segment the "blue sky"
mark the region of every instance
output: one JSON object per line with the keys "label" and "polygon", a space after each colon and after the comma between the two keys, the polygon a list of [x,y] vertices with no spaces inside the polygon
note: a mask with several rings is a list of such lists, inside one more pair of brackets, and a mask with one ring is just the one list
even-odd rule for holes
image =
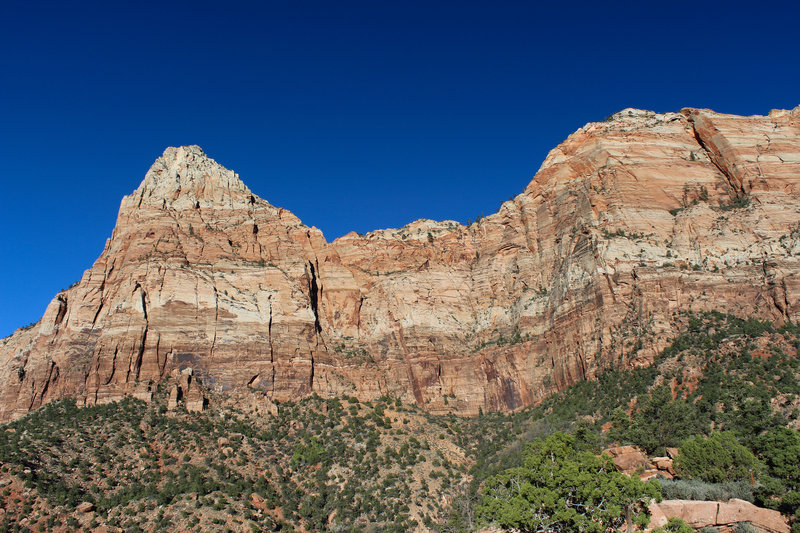
{"label": "blue sky", "polygon": [[590,2],[557,2],[541,8],[538,2],[316,2],[312,1],[220,2],[46,2],[5,0],[0,18],[0,220],[0,337],[40,317],[53,294],[77,279],[95,261],[112,230],[121,197],[134,190],[153,161],[170,145],[199,144],[212,158],[237,171],[254,192],[276,205],[290,209],[307,224],[321,228],[329,241],[348,232],[400,226],[421,217],[464,221],[491,212],[526,186],[548,151],[575,129],[629,106],[669,112],[688,106],[740,114],[759,114],[800,104],[800,46],[796,26],[800,13],[798,2]]}

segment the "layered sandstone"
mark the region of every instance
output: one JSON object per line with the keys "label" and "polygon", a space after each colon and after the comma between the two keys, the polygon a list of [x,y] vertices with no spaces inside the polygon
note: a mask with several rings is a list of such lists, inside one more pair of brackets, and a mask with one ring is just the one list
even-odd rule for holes
{"label": "layered sandstone", "polygon": [[467,227],[455,222],[416,221],[402,228],[347,235],[328,244],[321,232],[252,193],[233,172],[220,166],[195,146],[170,148],[156,161],[137,190],[122,200],[116,226],[101,256],[74,287],[55,296],[38,325],[0,341],[0,419],[9,420],[54,398],[69,396],[91,405],[133,393],[146,398],[159,382],[188,369],[210,391],[251,388],[272,401],[292,400],[314,393],[324,396],[346,394],[369,400],[387,394],[436,412],[516,409],[607,368],[646,364],[675,332],[675,311],[717,309],[779,320],[798,319],[800,232],[800,108],[743,118],[694,109],[664,114],[629,109],[580,129],[550,153],[528,187],[494,214]]}

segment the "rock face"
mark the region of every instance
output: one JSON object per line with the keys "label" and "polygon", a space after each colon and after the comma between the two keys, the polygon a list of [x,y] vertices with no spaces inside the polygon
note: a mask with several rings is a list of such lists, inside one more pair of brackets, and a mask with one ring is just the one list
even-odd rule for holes
{"label": "rock face", "polygon": [[69,396],[89,405],[135,394],[146,399],[160,380],[189,368],[209,391],[222,392],[249,387],[273,401],[346,394],[369,400],[387,394],[436,412],[477,413],[482,410],[513,410],[608,368],[648,364],[674,333],[673,311],[717,309],[781,320],[800,316],[798,261],[800,254],[800,108],[744,118],[691,108],[667,115],[629,109],[580,129],[550,153],[528,187],[493,214],[467,227],[455,222],[416,221],[402,228],[347,235],[328,244],[320,231],[253,194],[235,173],[222,167],[195,146],[170,148],[156,161],[137,190],[122,200],[116,226],[100,257],[73,288],[57,294],[36,326],[0,341],[0,420],[15,418],[51,399]]}
{"label": "rock face", "polygon": [[650,506],[651,518],[649,529],[665,526],[669,518],[680,518],[695,529],[700,529],[704,527],[712,527],[727,531],[731,530],[738,522],[750,522],[757,531],[765,533],[789,533],[791,529],[786,518],[780,512],[758,507],[746,501],[732,498],[729,502],[677,500],[665,500],[659,503],[655,503]]}

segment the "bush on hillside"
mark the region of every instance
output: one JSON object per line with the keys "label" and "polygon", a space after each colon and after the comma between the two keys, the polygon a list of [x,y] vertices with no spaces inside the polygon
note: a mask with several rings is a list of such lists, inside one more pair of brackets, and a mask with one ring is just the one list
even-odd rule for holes
{"label": "bush on hillside", "polygon": [[660,500],[660,486],[656,483],[645,483],[635,476],[631,477],[616,471],[610,458],[606,455],[598,457],[588,451],[580,451],[574,436],[558,432],[550,436],[527,445],[523,452],[523,466],[509,469],[487,480],[477,511],[478,522],[485,524],[494,523],[505,529],[516,528],[523,532],[542,531],[564,532],[568,531],[603,532],[621,527],[628,514],[635,524],[645,524],[649,521],[647,506],[653,498]]}
{"label": "bush on hillside", "polygon": [[658,479],[664,499],[679,499],[701,501],[726,501],[733,498],[744,500],[751,503],[755,503],[754,489],[756,488],[747,481],[719,483],[710,483],[694,479]]}
{"label": "bush on hillside", "polygon": [[680,518],[673,517],[669,519],[667,524],[661,528],[654,529],[651,533],[694,533],[694,528],[693,528]]}
{"label": "bush on hillside", "polygon": [[738,442],[733,434],[729,432],[713,433],[710,437],[696,436],[688,439],[681,444],[679,449],[680,453],[675,462],[675,469],[680,476],[693,478],[714,483],[720,483],[728,481],[741,481],[757,477],[760,469],[760,464],[752,452]]}
{"label": "bush on hillside", "polygon": [[800,490],[800,433],[788,427],[778,427],[771,430],[757,438],[755,448],[759,457],[764,463],[767,474],[782,481],[787,491],[795,491]]}
{"label": "bush on hillside", "polygon": [[679,445],[681,441],[701,430],[702,426],[698,421],[694,408],[690,403],[682,399],[673,400],[670,386],[662,385],[652,389],[651,393],[642,399],[640,405],[631,418],[629,423],[625,420],[618,417],[614,421],[618,429],[619,440],[631,442],[640,446],[650,454],[664,455],[664,447],[674,447]]}

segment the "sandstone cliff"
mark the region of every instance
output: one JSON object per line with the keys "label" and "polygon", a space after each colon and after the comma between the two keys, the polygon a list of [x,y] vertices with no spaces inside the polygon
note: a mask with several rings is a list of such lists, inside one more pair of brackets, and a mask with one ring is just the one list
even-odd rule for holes
{"label": "sandstone cliff", "polygon": [[387,394],[436,412],[475,414],[480,410],[511,410],[537,401],[548,394],[608,368],[646,364],[674,333],[675,311],[715,309],[782,320],[800,317],[800,207],[800,107],[763,116],[743,117],[692,109],[663,114],[627,109],[600,123],[587,124],[551,152],[528,187],[494,214],[466,227],[456,222],[415,221],[402,228],[347,235],[328,244],[319,230],[253,194],[235,173],[220,166],[195,146],[168,148],[154,164],[137,190],[122,200],[116,227],[97,261],[74,287],[56,295],[38,324],[0,341],[0,420],[12,419],[55,398],[69,396],[91,405],[134,394],[144,398],[166,377],[188,368],[209,389],[221,392],[248,387],[275,401],[342,394],[371,399]]}

